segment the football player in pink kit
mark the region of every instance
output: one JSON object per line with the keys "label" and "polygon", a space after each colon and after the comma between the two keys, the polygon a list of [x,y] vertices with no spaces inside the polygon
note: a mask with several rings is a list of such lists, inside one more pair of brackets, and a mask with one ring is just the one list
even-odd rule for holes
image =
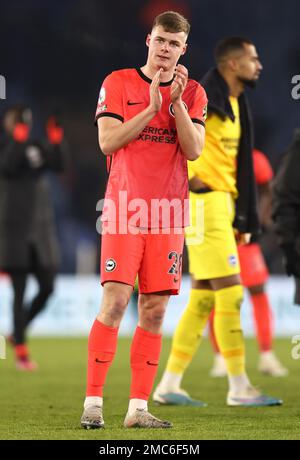
{"label": "football player in pink kit", "polygon": [[[187,160],[195,160],[200,155],[204,142],[204,123],[207,101],[205,91],[195,80],[189,80],[186,67],[177,64],[179,59],[186,51],[186,42],[190,27],[186,19],[177,13],[169,11],[161,14],[155,18],[151,33],[147,36],[146,44],[149,49],[147,63],[139,69],[125,69],[114,72],[107,76],[102,85],[96,114],[100,148],[109,159],[110,174],[106,192],[102,218],[103,224],[101,259],[101,280],[103,287],[103,296],[101,308],[89,335],[88,352],[87,390],[81,424],[85,428],[102,428],[104,424],[102,411],[103,401],[103,388],[107,373],[116,352],[118,329],[133,290],[137,273],[139,281],[139,322],[132,341],[130,361],[132,378],[128,411],[124,423],[124,427],[169,428],[173,424],[158,419],[148,412],[147,403],[157,370],[161,347],[161,330],[164,315],[170,295],[179,293],[182,253],[184,237],[183,230],[186,221],[184,211],[188,196]],[[171,203],[170,219],[153,211],[158,202]]]}

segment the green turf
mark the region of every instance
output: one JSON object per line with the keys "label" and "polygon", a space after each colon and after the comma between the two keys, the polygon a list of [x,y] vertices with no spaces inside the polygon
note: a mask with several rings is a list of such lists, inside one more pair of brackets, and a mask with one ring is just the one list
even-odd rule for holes
{"label": "green turf", "polygon": [[[157,407],[150,403],[152,413],[173,422],[174,428],[166,431],[133,429],[127,430],[121,426],[126,412],[130,377],[129,366],[129,356],[130,340],[120,339],[116,358],[109,374],[105,391],[105,406],[104,413],[106,425],[105,430],[82,430],[79,426],[85,387],[86,349],[87,339],[31,339],[32,354],[41,367],[37,373],[23,373],[15,370],[12,353],[9,349],[7,359],[0,362],[0,439],[90,439],[117,440],[140,439],[147,440],[170,439],[184,440],[221,439],[300,439],[300,409],[299,396],[300,362],[291,358],[291,340],[277,340],[276,345],[277,354],[290,370],[290,375],[285,378],[272,378],[259,375],[256,369],[257,359],[257,347],[253,340],[247,340],[247,351],[248,369],[253,382],[269,394],[281,397],[284,401],[283,407],[257,408],[230,408],[225,406],[225,399],[227,388],[226,379],[213,379],[207,374],[212,363],[212,355],[209,344],[205,340],[185,377],[183,386],[196,398],[205,400],[208,404],[208,408],[193,408]],[[160,376],[165,364],[170,346],[170,339],[164,341],[163,353],[159,371]]]}

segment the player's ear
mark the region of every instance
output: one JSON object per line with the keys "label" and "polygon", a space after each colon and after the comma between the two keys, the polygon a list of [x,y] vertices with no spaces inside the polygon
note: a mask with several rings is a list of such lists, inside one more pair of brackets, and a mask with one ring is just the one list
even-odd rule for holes
{"label": "player's ear", "polygon": [[184,55],[185,54],[187,50],[188,44],[185,44],[183,49],[181,53],[181,55]]}
{"label": "player's ear", "polygon": [[149,47],[150,46],[151,34],[148,34],[146,38],[146,46]]}
{"label": "player's ear", "polygon": [[234,59],[228,59],[227,62],[228,67],[233,71],[235,72],[237,70],[238,66],[238,64],[236,60]]}

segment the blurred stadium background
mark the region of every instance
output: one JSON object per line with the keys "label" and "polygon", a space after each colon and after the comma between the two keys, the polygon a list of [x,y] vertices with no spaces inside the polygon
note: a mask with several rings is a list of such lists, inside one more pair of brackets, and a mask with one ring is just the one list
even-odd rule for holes
{"label": "blurred stadium background", "polygon": [[[61,264],[55,292],[46,309],[36,320],[30,330],[33,335],[75,336],[87,334],[98,309],[101,295],[99,279],[99,237],[96,231],[96,202],[103,197],[106,183],[105,159],[100,154],[93,119],[101,83],[106,74],[116,69],[143,65],[146,55],[144,39],[151,26],[152,18],[161,11],[172,9],[183,13],[191,20],[192,28],[189,43],[190,49],[183,61],[187,66],[191,77],[197,80],[213,65],[213,49],[216,42],[225,35],[243,35],[253,40],[257,47],[264,69],[256,91],[248,91],[254,115],[256,147],[266,153],[276,173],[282,155],[290,142],[295,128],[300,126],[299,103],[291,98],[291,77],[300,73],[300,3],[296,0],[252,0],[248,3],[237,0],[134,0],[109,2],[105,0],[0,0],[0,74],[6,78],[6,100],[0,100],[0,115],[7,106],[21,102],[31,106],[34,116],[33,136],[44,137],[44,126],[48,115],[55,110],[60,112],[70,149],[71,159],[69,170],[61,178],[49,174],[61,252]],[[279,250],[273,233],[269,232],[262,237],[263,250],[272,275],[268,287],[275,316],[276,335],[289,338],[278,342],[279,356],[291,370],[289,380],[269,384],[268,390],[277,392],[288,404],[265,417],[261,411],[259,420],[254,409],[248,412],[223,407],[226,381],[212,383],[208,376],[210,364],[208,344],[204,344],[203,359],[196,359],[187,378],[187,389],[202,399],[202,390],[212,405],[207,410],[206,431],[199,434],[201,427],[191,411],[184,416],[188,424],[183,431],[181,415],[177,414],[179,428],[169,439],[234,438],[260,438],[299,437],[299,410],[294,403],[297,398],[299,371],[299,362],[291,358],[291,336],[300,333],[300,309],[293,306],[293,281],[284,275]],[[86,339],[59,339],[33,339],[33,353],[41,363],[40,374],[17,378],[9,350],[7,363],[1,362],[0,371],[3,375],[1,393],[0,439],[42,438],[46,439],[87,438],[86,433],[79,432],[78,422],[84,389],[86,354]],[[118,394],[108,420],[116,431],[106,431],[105,439],[120,439],[125,436],[116,421],[128,391],[128,357],[121,354],[113,367],[110,381],[114,382],[107,397]],[[6,335],[10,331],[12,294],[8,278],[0,275],[0,334]],[[188,293],[189,283],[186,260],[182,294],[172,299],[165,322],[165,333],[171,334],[185,304]],[[241,314],[246,335],[253,335],[251,307],[247,298]],[[131,332],[136,321],[134,309],[131,305],[121,330],[125,335]],[[256,346],[250,339],[250,369],[261,383],[256,373]],[[32,279],[25,294],[31,298],[37,287]],[[127,353],[129,342],[124,338],[120,349]],[[142,439],[152,439],[154,435],[134,434]],[[175,416],[171,409],[165,408],[165,417]],[[167,340],[163,361],[171,344]],[[88,439],[97,439],[96,435],[88,433]],[[201,390],[198,385],[201,372]],[[119,384],[120,373],[124,381]],[[264,426],[258,424],[264,418]]]}
{"label": "blurred stadium background", "polygon": [[[2,0],[0,21],[1,65],[0,72],[6,79],[7,91],[6,100],[0,100],[0,112],[10,105],[21,101],[32,107],[34,116],[33,136],[42,137],[47,116],[55,110],[60,112],[71,153],[71,163],[67,172],[60,178],[49,174],[55,210],[61,253],[60,273],[68,276],[67,283],[72,283],[72,276],[77,275],[74,290],[82,293],[82,285],[77,283],[79,275],[93,275],[89,300],[84,300],[69,312],[69,318],[92,303],[96,312],[101,288],[96,283],[99,266],[99,238],[94,228],[97,219],[96,202],[103,197],[106,183],[105,159],[100,155],[93,120],[100,85],[106,74],[118,68],[138,66],[145,61],[146,53],[144,39],[156,14],[167,9],[173,9],[183,13],[192,21],[192,31],[189,41],[189,53],[183,58],[192,78],[199,79],[213,63],[213,48],[218,39],[227,35],[244,35],[255,41],[264,69],[257,90],[248,92],[251,100],[255,124],[255,146],[266,153],[276,171],[282,155],[291,140],[294,128],[299,127],[299,103],[291,98],[291,77],[299,73],[300,63],[299,26],[300,6],[297,0],[288,0],[283,8],[281,0],[254,0],[246,4],[237,0],[200,0],[181,1],[177,0],[136,0],[111,2],[95,0],[36,1],[32,0]],[[272,232],[262,236],[262,244],[267,263],[273,275],[283,274],[281,255]],[[2,318],[8,318],[9,287],[5,279],[1,284],[0,310]],[[52,298],[50,312],[58,305],[63,309],[67,307],[58,290]],[[292,303],[293,289],[292,283],[287,281],[284,289],[286,306]],[[184,280],[183,301],[188,289],[188,281]],[[284,304],[275,302],[276,316]],[[8,326],[4,321],[0,327],[5,332]],[[291,332],[283,327],[282,333]],[[279,297],[273,293],[274,300]],[[185,273],[187,268],[185,257]]]}

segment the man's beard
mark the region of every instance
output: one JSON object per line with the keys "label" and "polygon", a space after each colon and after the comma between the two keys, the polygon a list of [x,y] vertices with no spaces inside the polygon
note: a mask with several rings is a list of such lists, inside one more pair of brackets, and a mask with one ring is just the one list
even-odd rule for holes
{"label": "man's beard", "polygon": [[253,79],[249,79],[241,77],[238,77],[239,81],[248,87],[252,89],[256,89],[255,88],[257,84],[257,80]]}

